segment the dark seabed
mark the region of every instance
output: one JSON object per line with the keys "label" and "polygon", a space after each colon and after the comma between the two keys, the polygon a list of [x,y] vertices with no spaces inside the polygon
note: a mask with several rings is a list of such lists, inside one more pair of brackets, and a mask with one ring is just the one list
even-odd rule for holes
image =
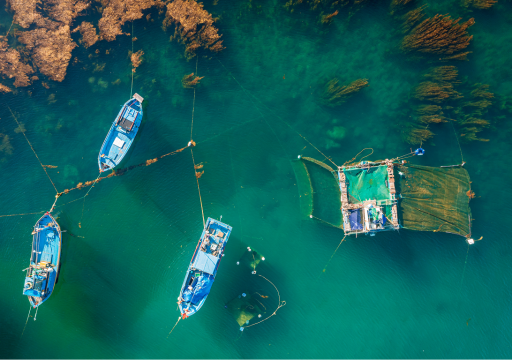
{"label": "dark seabed", "polygon": [[[461,148],[477,199],[471,200],[474,238],[484,238],[469,248],[462,237],[436,232],[393,231],[372,237],[347,237],[323,272],[344,234],[341,230],[301,217],[300,198],[292,162],[299,154],[324,159],[299,133],[340,165],[365,148],[373,148],[373,160],[401,156],[417,146],[403,142],[396,124],[403,120],[410,93],[431,65],[457,65],[462,81],[489,84],[496,101],[512,96],[512,2],[503,0],[490,9],[468,12],[456,1],[431,0],[425,13],[475,19],[468,61],[433,63],[415,61],[400,51],[400,24],[389,15],[389,2],[371,2],[350,17],[341,12],[329,26],[318,22],[319,13],[298,7],[292,14],[282,6],[285,1],[204,1],[204,7],[216,18],[226,50],[197,58],[197,75],[204,76],[196,90],[193,129],[195,163],[203,163],[204,174],[199,180],[205,216],[220,218],[234,228],[212,292],[200,313],[180,322],[168,337],[178,317],[176,299],[202,227],[202,215],[190,149],[96,184],[84,201],[78,199],[89,189],[75,190],[59,198],[55,212],[64,231],[60,279],[52,298],[40,308],[35,323],[31,317],[22,336],[29,305],[22,293],[24,275],[21,270],[28,266],[32,239],[30,233],[40,214],[0,217],[0,344],[0,357],[14,358],[512,358],[511,256],[512,252],[509,204],[511,171],[501,160],[509,155],[512,113],[503,111],[480,136],[491,141],[462,143]],[[119,36],[115,42],[102,41],[87,50],[80,45],[72,51],[79,62],[69,65],[65,80],[1,95],[0,133],[7,135],[13,152],[0,151],[0,215],[34,213],[50,209],[56,193],[7,107],[16,115],[43,164],[57,166],[47,170],[59,191],[96,178],[98,151],[119,108],[130,97],[131,67],[128,51],[133,47],[130,36]],[[196,58],[186,61],[183,47],[161,29],[163,16],[151,9],[153,22],[145,19],[134,21],[134,50],[144,50],[143,62],[134,75],[133,90],[145,98],[145,115],[137,139],[121,167],[134,165],[186,146],[190,138],[194,90],[182,88],[181,77],[196,71]],[[270,319],[243,332],[223,305],[246,290],[240,268],[235,264],[249,245],[266,257],[261,273],[275,284],[285,305]],[[452,125],[445,123],[430,127],[437,136],[423,144],[427,155],[411,159],[413,163],[435,166],[460,164],[461,154]],[[361,78],[369,79],[369,86],[338,107],[327,107],[318,100],[319,85],[335,76],[345,83]],[[6,32],[13,18],[2,10],[0,31]],[[279,302],[274,288],[262,284],[271,304]],[[130,22],[122,30],[131,32]]]}

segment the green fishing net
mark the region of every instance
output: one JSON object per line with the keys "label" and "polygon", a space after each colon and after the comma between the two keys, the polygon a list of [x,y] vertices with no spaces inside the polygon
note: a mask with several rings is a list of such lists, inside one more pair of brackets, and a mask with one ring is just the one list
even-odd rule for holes
{"label": "green fishing net", "polygon": [[351,203],[359,203],[368,200],[383,200],[390,199],[391,195],[387,185],[388,177],[387,166],[380,166],[376,167],[372,167],[368,170],[359,168],[344,170],[348,187],[349,198]]}
{"label": "green fishing net", "polygon": [[301,213],[303,209],[309,210],[309,214],[336,227],[342,227],[341,203],[341,195],[337,178],[336,171],[326,164],[311,158],[303,157],[296,162],[294,169],[298,169],[295,172],[301,198]]}
{"label": "green fishing net", "polygon": [[250,324],[253,318],[260,319],[264,317],[266,312],[265,305],[257,298],[262,296],[258,294],[250,294],[242,293],[233,299],[227,304],[227,308],[236,321],[240,326],[245,326]]}
{"label": "green fishing net", "polygon": [[437,231],[457,234],[465,236],[471,233],[471,210],[469,206],[470,179],[467,170],[461,167],[438,168],[409,164],[397,167],[403,175],[398,176],[399,189],[402,198],[399,202],[399,216],[401,225],[407,229],[425,231]]}

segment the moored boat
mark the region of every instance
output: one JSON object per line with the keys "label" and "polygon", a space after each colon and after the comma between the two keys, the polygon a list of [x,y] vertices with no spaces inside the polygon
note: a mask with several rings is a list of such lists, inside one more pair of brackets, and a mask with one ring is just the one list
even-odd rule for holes
{"label": "moored boat", "polygon": [[208,218],[189,266],[182,286],[178,300],[179,308],[183,319],[196,313],[203,305],[210,291],[216,276],[219,265],[224,252],[225,246],[232,231],[232,227],[214,219]]}
{"label": "moored boat", "polygon": [[121,162],[131,146],[140,126],[143,115],[142,103],[144,99],[139,94],[135,93],[132,98],[125,103],[114,121],[103,143],[98,158],[98,163],[100,172],[107,171],[115,168]]}
{"label": "moored boat", "polygon": [[57,222],[50,213],[45,213],[34,226],[31,258],[29,267],[26,274],[24,286],[23,294],[28,296],[29,301],[34,308],[38,307],[49,298],[53,291],[59,275],[60,260],[62,240],[62,235],[60,227]]}

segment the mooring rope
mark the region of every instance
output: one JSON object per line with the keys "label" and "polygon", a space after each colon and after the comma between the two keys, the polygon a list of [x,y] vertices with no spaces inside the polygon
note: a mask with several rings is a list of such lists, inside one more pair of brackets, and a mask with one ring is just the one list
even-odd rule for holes
{"label": "mooring rope", "polygon": [[174,329],[177,325],[181,319],[181,316],[180,316],[177,321],[175,325],[173,327],[169,333],[167,337],[168,338]]}
{"label": "mooring rope", "polygon": [[267,320],[271,317],[275,315],[280,308],[286,305],[286,301],[281,301],[280,294],[278,288],[268,279],[263,276],[258,274],[258,275],[267,281],[276,289],[278,296],[278,305],[274,312],[266,318],[256,323],[249,325],[243,328],[248,328],[252,326],[256,325]]}
{"label": "mooring rope", "polygon": [[461,147],[457,134],[455,128],[453,124],[453,121],[450,120],[450,122],[452,126],[454,133],[456,139],[458,144],[461,156],[461,164],[463,164],[464,163],[462,150]]}
{"label": "mooring rope", "polygon": [[366,155],[359,160],[359,163],[363,159],[373,154],[374,151],[373,148],[365,148],[359,152],[355,157],[350,160],[345,162],[342,166],[349,165],[356,160],[359,155],[364,151],[367,150],[371,150],[371,153],[367,155]]}
{"label": "mooring rope", "polygon": [[200,201],[202,215],[203,223],[203,227],[205,227],[205,222],[203,205],[201,195],[199,181],[199,177],[197,176],[196,167],[196,166],[193,154],[193,150],[191,148],[191,152],[194,168],[194,173],[195,173],[198,190],[199,197]]}
{"label": "mooring rope", "polygon": [[[293,131],[309,144],[323,156],[332,163],[333,163],[334,166],[338,167],[335,163],[315,146],[305,137],[292,127],[291,125],[278,115],[276,113],[260,100],[245,89],[229,70],[225,67],[223,63],[216,57],[218,61],[229,74],[237,83],[246,94],[249,95],[256,100],[275,116],[285,124]],[[254,102],[252,103],[256,105]],[[270,126],[268,123],[266,124]]]}
{"label": "mooring rope", "polygon": [[23,335],[27,325],[30,315],[30,314],[32,307],[33,306],[29,305],[29,311],[27,317],[26,322],[25,324],[21,335],[20,338],[20,340]]}
{"label": "mooring rope", "polygon": [[338,249],[342,243],[343,242],[344,242],[346,238],[346,234],[338,245],[331,257],[328,261],[324,267],[324,268],[322,272],[323,274],[326,270],[326,269],[336,253]]}
{"label": "mooring rope", "polygon": [[333,224],[319,218],[314,216],[315,215],[309,214],[310,218],[313,218],[319,221],[336,228],[338,229],[342,229],[342,230],[344,229],[340,226],[337,226]]}
{"label": "mooring rope", "polygon": [[[197,169],[193,153],[193,149],[191,147],[191,152],[193,163],[194,168],[194,172],[196,179],[201,208],[203,223],[203,227],[205,227],[205,223],[204,210],[201,195],[199,182],[199,178],[201,174],[196,171]],[[193,105],[191,117],[191,135],[190,137],[191,139],[189,143],[191,146],[195,146],[195,143],[192,138],[193,138],[193,126],[194,120],[195,106],[196,92],[196,88],[194,87]],[[197,75],[198,61],[198,57],[196,55],[196,77]]]}
{"label": "mooring rope", "polygon": [[470,246],[468,243],[466,258],[465,257],[465,262],[462,275],[461,281],[461,285],[460,286],[462,291],[462,286],[464,278],[465,271],[467,263],[468,256],[469,252],[469,246]]}
{"label": "mooring rope", "polygon": [[[134,71],[133,62],[131,62],[132,66],[131,75],[131,83],[130,98],[132,98],[133,94],[133,89],[134,75]],[[132,30],[131,34],[132,52],[131,52],[133,56],[134,45],[132,44],[134,43],[133,38],[133,34],[134,30],[133,19],[132,21]]]}
{"label": "mooring rope", "polygon": [[53,186],[56,192],[58,193],[58,191],[54,183],[48,173],[45,166],[42,163],[34,149],[32,145],[28,139],[23,128],[18,121],[16,117],[8,105],[8,108],[19,127],[21,131],[32,150],[49,179]]}
{"label": "mooring rope", "polygon": [[5,217],[22,216],[26,215],[41,214],[47,212],[43,210],[43,211],[31,213],[16,214],[0,215],[0,217]]}
{"label": "mooring rope", "polygon": [[14,19],[13,19],[9,28],[6,34],[6,36],[8,36],[12,27],[14,23]]}
{"label": "mooring rope", "polygon": [[[193,132],[194,114],[195,107],[196,91],[196,87],[194,86],[193,106],[192,113],[191,129],[191,133],[190,137],[192,141],[193,138]],[[198,67],[198,57],[196,54],[196,69],[195,76],[198,77],[197,71]]]}
{"label": "mooring rope", "polygon": [[37,313],[38,313],[39,305],[38,305],[36,309],[36,312],[34,316],[34,321],[36,321]]}
{"label": "mooring rope", "polygon": [[94,182],[90,187],[86,194],[84,195],[83,199],[83,203],[82,214],[79,222],[78,224],[80,229],[81,227],[81,222],[83,218],[85,204],[85,200],[86,196],[88,196],[89,193],[96,183],[99,178],[100,178],[101,174],[101,171],[98,176]]}

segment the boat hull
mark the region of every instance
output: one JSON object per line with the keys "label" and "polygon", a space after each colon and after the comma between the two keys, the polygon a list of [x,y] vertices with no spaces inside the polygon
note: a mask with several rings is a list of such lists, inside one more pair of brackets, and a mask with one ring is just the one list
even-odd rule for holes
{"label": "boat hull", "polygon": [[50,213],[45,213],[34,226],[31,258],[29,267],[25,279],[23,294],[28,296],[29,301],[34,308],[39,306],[47,300],[52,294],[59,276],[61,251],[62,245],[62,233],[60,227],[57,222]]}
{"label": "boat hull", "polygon": [[136,136],[142,120],[143,114],[142,103],[143,99],[135,93],[134,97],[125,103],[116,117],[103,143],[98,156],[98,164],[100,172],[102,172],[114,169],[124,158],[128,152]]}
{"label": "boat hull", "polygon": [[204,305],[215,279],[220,262],[224,254],[224,250],[232,230],[230,226],[214,219],[208,218],[204,229],[195,250],[191,261],[188,267],[178,300],[178,305],[183,319],[196,313]]}

